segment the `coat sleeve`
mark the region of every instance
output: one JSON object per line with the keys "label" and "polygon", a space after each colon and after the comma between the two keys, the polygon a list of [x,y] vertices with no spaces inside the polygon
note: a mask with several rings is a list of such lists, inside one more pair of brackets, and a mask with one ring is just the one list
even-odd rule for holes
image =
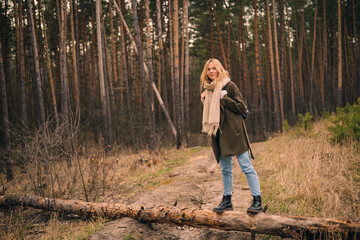
{"label": "coat sleeve", "polygon": [[232,82],[229,82],[228,87],[227,85],[226,89],[228,93],[222,98],[220,102],[223,106],[228,108],[234,112],[238,114],[241,114],[246,113],[247,109],[247,107],[243,98],[239,90],[236,85]]}

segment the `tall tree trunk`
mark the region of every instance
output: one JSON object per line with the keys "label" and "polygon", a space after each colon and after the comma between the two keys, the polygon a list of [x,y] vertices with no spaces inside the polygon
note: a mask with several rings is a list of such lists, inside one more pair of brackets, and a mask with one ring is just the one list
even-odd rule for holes
{"label": "tall tree trunk", "polygon": [[9,126],[8,105],[6,89],[6,83],[4,67],[4,66],[2,42],[0,39],[0,78],[1,100],[1,105],[3,129],[4,149],[5,150],[4,154],[6,169],[6,174],[7,180],[8,182],[14,179],[14,176],[10,156],[9,158],[10,152],[10,131]]}
{"label": "tall tree trunk", "polygon": [[337,33],[338,39],[338,77],[337,96],[337,106],[340,107],[342,106],[342,81],[343,83],[342,76],[342,40],[341,36],[342,32],[341,27],[342,22],[341,19],[341,0],[338,0],[337,16],[338,18],[338,35]]}
{"label": "tall tree trunk", "polygon": [[[146,54],[149,73],[149,81],[148,90],[150,106],[150,120],[151,128],[150,126],[151,136],[155,136],[155,128],[156,130],[155,121],[155,112],[154,99],[154,95],[153,91],[150,91],[150,86],[154,81],[153,61],[152,60],[152,48],[151,50],[152,45],[151,41],[150,22],[150,15],[149,4],[149,0],[145,0],[145,8],[146,28],[147,48]],[[151,144],[155,145],[153,147],[155,150],[156,146],[156,139],[155,137],[151,140],[154,142]]]}
{"label": "tall tree trunk", "polygon": [[280,63],[279,56],[278,41],[277,32],[276,13],[275,9],[276,3],[275,5],[275,0],[273,0],[273,12],[274,32],[274,40],[275,48],[276,68],[277,73],[278,91],[279,100],[280,108],[281,124],[281,126],[284,121],[284,108],[283,99],[282,80],[280,73]]}
{"label": "tall tree trunk", "polygon": [[34,64],[34,68],[35,78],[34,80],[36,84],[37,104],[38,108],[39,118],[37,119],[41,127],[42,126],[43,126],[45,122],[45,111],[43,94],[40,70],[40,64],[38,50],[36,38],[35,27],[34,18],[32,8],[32,0],[27,0],[28,22],[30,29],[30,38]]}
{"label": "tall tree trunk", "polygon": [[69,122],[69,110],[70,104],[69,89],[67,67],[67,62],[66,55],[67,57],[66,44],[66,35],[67,17],[66,10],[67,4],[66,0],[59,0],[59,25],[60,29],[59,34],[59,53],[60,57],[59,61],[60,65],[60,80],[61,92],[60,90],[61,96],[61,117],[64,122]]}
{"label": "tall tree trunk", "polygon": [[97,38],[98,60],[98,67],[100,86],[100,91],[101,107],[102,111],[101,112],[103,125],[102,130],[103,135],[104,139],[104,148],[106,151],[109,143],[110,145],[110,133],[107,131],[109,130],[108,121],[107,110],[109,102],[107,101],[106,94],[105,79],[104,72],[103,51],[102,42],[103,40],[101,35],[102,35],[101,31],[102,26],[101,21],[101,0],[96,0],[96,18]]}
{"label": "tall tree trunk", "polygon": [[166,76],[165,61],[165,55],[163,43],[162,31],[161,4],[160,0],[156,0],[157,14],[157,24],[159,47],[160,61],[162,62],[160,63],[161,69],[161,74],[160,72],[161,78],[160,82],[161,86],[161,90],[160,88],[163,98],[165,107],[168,107],[167,98]]}
{"label": "tall tree trunk", "polygon": [[183,0],[183,4],[184,22],[183,26],[184,28],[184,36],[183,34],[185,46],[184,51],[185,51],[184,55],[184,68],[185,84],[184,95],[185,93],[184,114],[185,134],[188,140],[189,139],[190,125],[190,111],[189,88],[190,75],[189,66],[189,41],[188,20],[188,0]]}
{"label": "tall tree trunk", "polygon": [[106,41],[105,32],[105,28],[103,20],[101,18],[101,38],[102,56],[103,68],[104,72],[105,92],[105,96],[107,104],[106,107],[107,125],[108,141],[107,145],[108,149],[105,150],[110,150],[112,142],[112,133],[111,108],[114,104],[114,98],[112,80],[109,66],[108,61],[109,63],[108,56],[108,49],[107,47],[108,45]]}
{"label": "tall tree trunk", "polygon": [[300,98],[299,100],[300,112],[302,112],[304,108],[304,91],[303,72],[302,70],[303,66],[303,59],[304,39],[305,29],[304,24],[305,24],[304,20],[305,16],[304,10],[304,7],[303,5],[300,13],[300,19],[301,17],[300,23],[300,27],[298,50],[298,76],[299,90]]}
{"label": "tall tree trunk", "polygon": [[230,55],[231,51],[231,22],[229,19],[227,22],[227,54],[226,58],[227,66],[227,72],[228,70],[230,77],[231,75],[231,53]]}
{"label": "tall tree trunk", "polygon": [[222,38],[222,34],[220,30],[220,25],[216,8],[215,1],[213,0],[212,3],[213,7],[213,11],[215,20],[214,22],[216,26],[216,28],[218,35],[220,51],[221,51],[222,62],[226,70],[227,68],[228,70],[228,65],[223,42]]}
{"label": "tall tree trunk", "polygon": [[255,63],[256,77],[256,81],[258,94],[258,99],[256,99],[257,105],[259,110],[260,120],[260,136],[261,140],[265,139],[265,134],[266,130],[265,126],[265,120],[263,104],[263,89],[261,76],[260,55],[259,46],[258,25],[257,4],[257,0],[253,0],[254,14],[254,31],[255,51]]}
{"label": "tall tree trunk", "polygon": [[[181,122],[184,122],[184,53],[185,55],[184,48],[184,16],[183,14],[182,18],[183,21],[181,29],[182,30],[181,35],[181,45],[179,46],[180,48],[180,60],[179,67],[180,71],[179,86],[179,92],[180,112],[180,116]],[[182,124],[181,127],[182,127],[181,132],[184,133],[184,124]],[[183,140],[185,142],[186,142],[184,138]],[[181,135],[184,137],[184,134]],[[184,12],[182,12],[183,13],[184,15]]]}
{"label": "tall tree trunk", "polygon": [[243,75],[244,89],[241,91],[244,92],[244,93],[247,103],[249,103],[250,95],[250,78],[247,60],[246,40],[246,34],[244,18],[244,7],[241,1],[240,12],[239,20],[240,28],[240,40],[242,48],[242,57]]}
{"label": "tall tree trunk", "polygon": [[72,56],[73,76],[73,86],[74,92],[75,108],[76,114],[80,119],[80,92],[79,88],[78,69],[78,64],[77,66],[78,61],[77,58],[78,58],[76,49],[75,38],[75,25],[74,18],[75,12],[76,10],[74,6],[76,6],[76,0],[70,0],[70,19],[71,39],[71,50]]}
{"label": "tall tree trunk", "polygon": [[290,18],[287,5],[287,3],[285,0],[286,15],[287,19],[288,37],[289,58],[290,77],[291,98],[291,106],[292,120],[295,120],[296,116],[295,107],[295,100],[294,81],[293,70],[292,55],[291,46],[290,27],[289,20]]}
{"label": "tall tree trunk", "polygon": [[151,129],[150,110],[150,106],[148,98],[148,86],[145,79],[144,61],[142,49],[141,39],[138,20],[137,7],[136,0],[131,0],[131,4],[133,20],[135,36],[136,47],[137,49],[139,66],[141,83],[142,93],[143,110],[145,127],[146,131],[147,138],[148,148],[150,152],[154,150],[155,148],[154,140],[154,136],[152,131]]}
{"label": "tall tree trunk", "polygon": [[314,92],[314,79],[315,59],[315,55],[316,37],[316,33],[317,15],[317,0],[315,0],[315,6],[314,27],[313,34],[312,53],[311,69],[310,80],[310,101],[309,105],[311,110],[313,105],[315,105],[314,100],[314,96],[313,98]]}
{"label": "tall tree trunk", "polygon": [[25,57],[24,52],[23,23],[23,12],[22,1],[19,1],[18,5],[19,19],[18,30],[19,34],[18,35],[19,37],[18,42],[19,42],[18,46],[19,50],[18,51],[19,73],[19,78],[20,98],[20,116],[23,125],[26,129],[28,125],[27,103],[26,83],[25,80]]}
{"label": "tall tree trunk", "polygon": [[276,132],[281,131],[281,126],[279,109],[278,102],[278,94],[277,96],[278,90],[277,92],[276,88],[275,67],[274,60],[272,37],[271,22],[270,11],[269,0],[266,0],[267,18],[268,31],[269,35],[268,39],[270,52],[271,75],[272,82],[273,100],[274,105],[275,123],[275,130]]}
{"label": "tall tree trunk", "polygon": [[[280,74],[281,83],[280,90],[280,96],[283,100],[285,96],[284,92],[284,87],[287,82],[286,67],[286,53],[285,55],[286,50],[285,29],[284,5],[284,0],[279,0],[278,6],[279,24],[279,44]],[[285,103],[284,99],[282,104],[283,108],[282,108],[284,119],[286,118],[285,114],[286,112],[284,109],[284,101]]]}
{"label": "tall tree trunk", "polygon": [[267,25],[268,13],[265,5],[264,18],[264,20],[263,25],[264,23],[265,41],[265,48],[266,56],[265,54],[266,74],[266,80],[265,101],[265,107],[264,107],[267,111],[266,110],[267,126],[269,131],[272,131],[273,120],[272,117],[273,116],[272,112],[272,108],[273,104],[272,105],[271,83],[270,52],[270,48],[268,38],[269,40],[269,30]]}
{"label": "tall tree trunk", "polygon": [[[130,131],[130,144],[133,144],[135,140],[133,121],[134,114],[133,111],[133,105],[131,99],[130,89],[129,87],[128,66],[126,50],[126,34],[125,27],[122,21],[120,21],[120,35],[121,39],[120,40],[121,44],[122,72],[123,84],[125,100],[127,108],[128,119]],[[114,5],[117,6],[116,2],[114,2]],[[117,10],[120,12],[120,9]]]}
{"label": "tall tree trunk", "polygon": [[47,25],[45,21],[44,16],[42,12],[42,8],[40,9],[39,10],[39,15],[41,15],[41,19],[43,28],[44,36],[44,41],[45,53],[47,70],[49,78],[49,82],[51,94],[51,99],[54,117],[55,121],[57,125],[59,124],[58,111],[57,106],[55,89],[54,85],[54,81],[52,73],[51,62],[50,52],[49,45],[47,30]]}
{"label": "tall tree trunk", "polygon": [[110,0],[109,3],[109,10],[110,30],[110,34],[111,54],[111,58],[112,74],[111,74],[115,88],[114,87],[115,103],[117,107],[116,106],[116,111],[118,111],[121,105],[120,104],[119,88],[118,84],[118,80],[117,61],[117,55],[116,42],[115,44],[116,39],[114,35],[114,26],[113,22],[112,5],[112,1]]}
{"label": "tall tree trunk", "polygon": [[[175,82],[174,69],[174,49],[173,20],[173,0],[169,0],[168,4],[169,6],[169,19],[168,23],[169,35],[169,41],[170,47],[169,45],[170,51],[170,76],[171,80],[172,98],[172,110],[174,123],[176,128],[177,128],[177,119],[175,110],[176,108],[175,103],[176,105],[175,94],[176,96],[175,89],[175,85],[174,80]],[[178,128],[177,131],[178,133]]]}
{"label": "tall tree trunk", "polygon": [[174,3],[173,18],[173,30],[174,36],[173,34],[174,48],[174,90],[175,96],[174,94],[175,106],[174,113],[175,118],[176,128],[178,133],[177,138],[177,148],[180,148],[182,146],[183,136],[183,122],[181,116],[181,111],[180,94],[184,94],[179,92],[179,37],[179,23],[178,12],[179,14],[178,7],[178,0],[174,0],[173,3]]}
{"label": "tall tree trunk", "polygon": [[[352,70],[352,79],[353,85],[352,92],[353,96],[358,96],[356,92],[360,90],[358,88],[360,87],[357,83],[359,80],[359,78],[357,78],[357,71],[359,70],[357,66],[357,61],[358,63],[357,56],[357,47],[359,47],[359,43],[360,39],[358,39],[357,38],[356,23],[356,18],[355,5],[354,0],[352,0],[352,7],[353,13],[352,11],[353,23],[353,36],[354,42],[352,42],[353,47],[352,50],[353,61]],[[356,38],[357,40],[357,42],[356,43]]]}
{"label": "tall tree trunk", "polygon": [[320,86],[321,99],[322,107],[326,107],[325,104],[325,83],[327,82],[328,70],[328,64],[327,45],[327,29],[326,10],[326,0],[323,0],[323,45],[322,51],[323,59],[323,63],[322,67],[324,72],[323,77],[324,78],[320,78]]}

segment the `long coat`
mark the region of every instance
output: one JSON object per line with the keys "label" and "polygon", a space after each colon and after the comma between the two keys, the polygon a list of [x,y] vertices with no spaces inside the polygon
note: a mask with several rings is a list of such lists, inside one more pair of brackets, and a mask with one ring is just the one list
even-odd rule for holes
{"label": "long coat", "polygon": [[219,129],[216,136],[212,136],[211,139],[212,146],[217,162],[221,161],[220,160],[220,153],[224,158],[230,156],[239,155],[249,150],[252,158],[253,158],[252,153],[250,148],[250,144],[246,128],[242,114],[246,113],[247,109],[245,102],[239,90],[235,84],[231,81],[222,89],[227,91],[227,93],[220,101],[220,120]]}

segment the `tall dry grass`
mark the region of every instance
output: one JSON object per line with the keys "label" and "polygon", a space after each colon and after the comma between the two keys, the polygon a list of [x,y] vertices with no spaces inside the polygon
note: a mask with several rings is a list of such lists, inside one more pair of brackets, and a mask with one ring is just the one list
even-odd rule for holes
{"label": "tall dry grass", "polygon": [[256,155],[255,165],[259,174],[264,202],[269,204],[269,213],[285,214],[303,216],[335,217],[344,218],[360,218],[360,147],[358,142],[351,142],[341,145],[333,145],[329,143],[330,134],[326,129],[328,124],[327,120],[316,121],[311,131],[295,129],[290,130],[286,133],[279,135],[263,143],[254,145]]}

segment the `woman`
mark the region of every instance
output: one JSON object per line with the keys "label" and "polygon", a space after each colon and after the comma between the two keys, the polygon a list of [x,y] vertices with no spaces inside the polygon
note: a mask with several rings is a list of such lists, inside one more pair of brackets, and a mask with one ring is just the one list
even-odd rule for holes
{"label": "woman", "polygon": [[217,162],[220,162],[223,182],[223,197],[220,205],[212,210],[215,212],[223,212],[227,210],[233,210],[231,199],[233,187],[232,164],[232,156],[236,156],[240,166],[247,178],[247,181],[253,197],[253,203],[247,210],[248,213],[257,213],[262,211],[260,186],[257,174],[254,169],[251,162],[250,155],[253,158],[247,133],[244,121],[247,112],[247,108],[240,92],[236,85],[230,81],[228,73],[217,59],[209,59],[205,65],[201,75],[201,90],[203,86],[205,90],[201,95],[201,99],[204,105],[203,114],[202,131],[211,137],[212,146]]}

